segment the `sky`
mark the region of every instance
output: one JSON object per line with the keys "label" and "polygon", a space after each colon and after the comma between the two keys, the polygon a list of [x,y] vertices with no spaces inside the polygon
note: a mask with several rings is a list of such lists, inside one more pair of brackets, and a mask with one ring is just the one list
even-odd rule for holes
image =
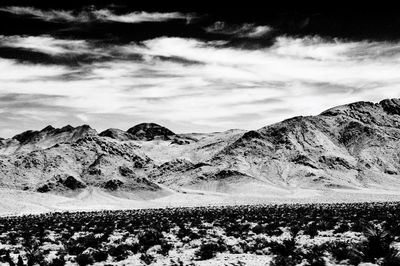
{"label": "sky", "polygon": [[260,10],[256,8],[215,11],[175,7],[161,8],[134,6],[122,2],[57,6],[20,4],[15,6],[12,2],[0,6],[0,137],[9,137],[29,129],[39,130],[50,124],[56,127],[87,124],[99,131],[109,128],[127,129],[141,122],[156,122],[178,133],[223,131],[234,128],[255,129],[295,116],[316,115],[331,107],[357,101],[379,101],[383,99],[400,97],[400,21],[395,14],[382,16],[373,12],[356,14],[352,12],[321,12],[317,10],[277,9]]}

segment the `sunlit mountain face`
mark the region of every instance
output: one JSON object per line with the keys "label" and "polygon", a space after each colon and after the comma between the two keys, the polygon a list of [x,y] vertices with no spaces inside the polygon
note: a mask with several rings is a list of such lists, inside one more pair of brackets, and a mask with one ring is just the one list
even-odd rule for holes
{"label": "sunlit mountain face", "polygon": [[313,7],[283,5],[266,7],[251,4],[231,5],[218,9],[206,4],[189,7],[175,3],[161,4],[133,4],[127,1],[101,2],[85,1],[78,3],[51,3],[24,1],[1,1],[0,10],[0,136],[9,137],[27,129],[39,129],[49,124],[56,126],[89,124],[99,131],[111,127],[126,129],[141,122],[155,122],[166,126],[175,132],[206,132],[227,130],[232,128],[255,129],[298,115],[315,115],[332,106],[358,101],[378,101],[382,99],[400,97],[400,73],[397,68],[400,58],[400,21],[394,12],[384,12],[380,10],[341,7],[320,9]]}

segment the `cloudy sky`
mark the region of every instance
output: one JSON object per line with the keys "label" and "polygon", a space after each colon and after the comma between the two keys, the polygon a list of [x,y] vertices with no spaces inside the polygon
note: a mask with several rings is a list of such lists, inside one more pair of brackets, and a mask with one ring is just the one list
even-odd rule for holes
{"label": "cloudy sky", "polygon": [[140,122],[157,122],[176,132],[205,132],[226,130],[231,128],[254,129],[297,115],[315,115],[330,107],[356,101],[379,101],[383,99],[400,97],[400,46],[397,16],[376,17],[366,14],[306,12],[275,10],[261,13],[257,10],[212,12],[206,10],[145,8],[109,3],[100,5],[63,6],[1,5],[0,13],[0,136],[7,137],[28,129],[40,129],[49,124],[56,126],[89,124],[99,131],[112,127],[126,129]]}

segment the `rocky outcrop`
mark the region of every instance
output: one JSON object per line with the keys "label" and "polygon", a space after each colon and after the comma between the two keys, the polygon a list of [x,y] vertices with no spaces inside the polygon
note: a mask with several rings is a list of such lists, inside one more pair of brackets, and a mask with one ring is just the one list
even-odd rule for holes
{"label": "rocky outcrop", "polygon": [[[74,177],[72,176],[68,176],[63,178],[59,175],[58,175],[53,178],[49,180],[47,180],[44,184],[40,184],[40,185],[36,190],[37,192],[44,193],[52,191],[56,191],[77,190],[82,189],[87,187],[88,186],[84,183],[78,180]],[[24,187],[24,190],[28,190],[30,188],[28,187]]]}
{"label": "rocky outcrop", "polygon": [[68,125],[61,128],[55,128],[51,126],[47,126],[41,130],[36,131],[30,130],[24,132],[16,135],[10,139],[5,140],[1,142],[0,149],[0,154],[11,154],[17,152],[29,152],[37,150],[45,149],[61,143],[72,143],[82,138],[89,136],[97,136],[97,132],[89,126],[85,125],[74,127]]}
{"label": "rocky outcrop", "polygon": [[78,180],[74,177],[73,176],[69,176],[64,180],[62,180],[62,184],[66,187],[72,190],[74,190],[84,188],[87,186],[82,182]]}
{"label": "rocky outcrop", "polygon": [[112,179],[114,180],[110,180],[104,183],[104,188],[108,190],[114,191],[121,187],[124,183],[121,181],[117,179]]}
{"label": "rocky outcrop", "polygon": [[138,138],[131,134],[125,131],[118,129],[110,128],[100,133],[99,136],[107,137],[110,138],[121,141],[137,140]]}
{"label": "rocky outcrop", "polygon": [[383,110],[389,114],[394,115],[400,115],[400,99],[386,99],[388,100],[384,100],[379,103],[380,105],[381,107],[382,105]]}
{"label": "rocky outcrop", "polygon": [[155,139],[168,140],[172,139],[175,135],[175,133],[168,129],[164,127],[154,123],[141,123],[129,129],[128,130],[127,132],[141,140],[153,140]]}

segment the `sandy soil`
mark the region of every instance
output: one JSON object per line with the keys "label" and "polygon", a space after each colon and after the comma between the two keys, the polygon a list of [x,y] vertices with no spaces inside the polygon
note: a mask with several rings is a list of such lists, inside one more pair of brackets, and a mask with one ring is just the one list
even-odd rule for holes
{"label": "sandy soil", "polygon": [[63,211],[80,211],[103,210],[129,209],[148,208],[171,207],[207,206],[216,205],[257,204],[302,203],[321,203],[344,202],[388,201],[400,201],[400,191],[376,190],[367,189],[363,190],[324,190],[326,191],[300,189],[284,191],[278,195],[275,190],[270,196],[267,192],[262,196],[258,195],[254,196],[250,194],[241,194],[237,195],[191,190],[187,190],[175,191],[162,197],[154,198],[149,197],[145,200],[135,199],[135,194],[131,197],[127,197],[126,192],[119,197],[106,192],[97,188],[88,188],[73,196],[65,196],[46,193],[27,192],[9,189],[0,189],[0,215],[15,215]]}

